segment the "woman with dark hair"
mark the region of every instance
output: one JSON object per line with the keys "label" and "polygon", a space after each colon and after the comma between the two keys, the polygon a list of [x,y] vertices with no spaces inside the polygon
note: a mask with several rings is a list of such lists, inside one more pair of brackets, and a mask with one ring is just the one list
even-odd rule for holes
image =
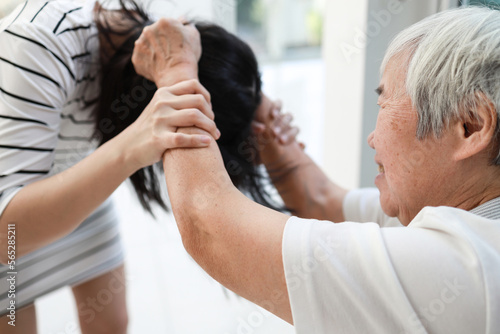
{"label": "woman with dark hair", "polygon": [[[266,180],[260,172],[257,162],[257,142],[251,138],[251,125],[262,99],[260,74],[257,61],[253,52],[247,44],[221,27],[210,23],[196,22],[195,26],[199,33],[203,52],[198,63],[198,77],[200,82],[209,92],[217,126],[223,135],[218,142],[225,162],[234,184],[241,190],[247,193],[256,201],[272,208],[279,209],[267,193],[263,184]],[[113,55],[102,66],[102,87],[109,87],[102,91],[97,107],[94,111],[96,120],[96,135],[103,143],[113,138],[131,124],[151,101],[156,90],[155,84],[136,73],[131,60],[135,42],[141,34],[143,28],[152,23],[147,13],[136,7],[134,11],[125,11],[120,21],[129,29],[117,30],[110,21],[98,22],[98,28],[102,35],[113,39],[123,34],[130,36],[118,47],[111,46]],[[162,178],[158,166],[149,166],[138,171],[130,177],[140,201],[144,208],[152,213],[150,203],[154,202],[167,209],[158,187],[158,177]],[[137,97],[132,104],[122,97]]]}
{"label": "woman with dark hair", "polygon": [[[46,2],[28,1],[0,23],[0,250],[0,273],[2,277],[15,270],[15,300],[3,278],[0,284],[0,332],[36,333],[35,299],[65,285],[71,285],[76,300],[82,333],[125,333],[127,326],[123,257],[116,214],[109,196],[123,181],[130,177],[142,206],[152,214],[151,202],[167,208],[159,189],[156,164],[167,149],[178,147],[204,147],[210,142],[207,136],[176,133],[177,128],[195,125],[219,138],[227,168],[235,185],[261,203],[273,206],[263,186],[263,180],[256,165],[259,147],[250,138],[251,124],[261,100],[259,71],[254,55],[247,45],[221,28],[210,24],[184,25],[177,21],[162,19],[155,24],[164,25],[169,33],[160,37],[160,43],[171,43],[170,53],[156,62],[168,62],[165,73],[156,73],[169,89],[157,89],[151,81],[136,73],[131,61],[134,44],[145,27],[152,23],[144,11],[132,1],[120,1],[121,10],[105,10],[93,1],[54,0]],[[198,110],[186,110],[181,98],[176,111],[161,103],[169,96],[190,93],[186,79],[197,80],[209,90],[201,90]],[[113,286],[112,298],[104,300],[100,293]],[[16,240],[15,253],[4,251]],[[189,72],[199,62],[198,73]],[[200,58],[200,35],[204,53]],[[214,113],[220,133],[212,121]],[[9,324],[14,313],[15,325]]]}

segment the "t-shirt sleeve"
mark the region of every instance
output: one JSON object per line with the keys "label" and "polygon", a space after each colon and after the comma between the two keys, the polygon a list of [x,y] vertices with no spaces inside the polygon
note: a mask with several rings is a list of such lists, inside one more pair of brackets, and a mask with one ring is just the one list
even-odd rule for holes
{"label": "t-shirt sleeve", "polygon": [[367,222],[374,222],[378,224],[382,227],[391,227],[402,226],[398,219],[386,215],[383,211],[380,204],[380,194],[377,188],[363,188],[349,191],[346,196],[343,203],[343,208],[344,216],[346,221],[358,222],[362,223]]}
{"label": "t-shirt sleeve", "polygon": [[[362,333],[379,334],[395,333],[399,334],[414,333],[479,333],[484,325],[484,296],[476,290],[484,287],[481,269],[471,263],[477,256],[467,243],[443,231],[431,229],[403,227],[382,228],[376,223],[335,223],[291,217],[286,224],[283,242],[283,262],[294,323],[297,333]],[[457,321],[457,315],[462,316],[466,309],[466,321]]]}
{"label": "t-shirt sleeve", "polygon": [[24,186],[46,177],[50,171],[54,160],[54,151],[57,143],[61,118],[60,114],[69,93],[74,87],[74,66],[72,60],[64,46],[59,45],[53,33],[33,24],[15,23],[0,33],[0,215],[14,195]]}

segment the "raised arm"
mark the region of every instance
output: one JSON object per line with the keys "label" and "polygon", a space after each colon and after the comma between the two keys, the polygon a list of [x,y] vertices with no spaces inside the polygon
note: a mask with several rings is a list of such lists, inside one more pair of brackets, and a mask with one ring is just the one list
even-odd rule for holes
{"label": "raised arm", "polygon": [[[54,176],[30,178],[26,171],[50,170],[54,157],[50,154],[57,140],[58,119],[66,98],[64,91],[71,91],[72,87],[62,74],[64,70],[58,70],[59,62],[48,52],[41,52],[33,42],[13,49],[12,34],[2,33],[2,57],[17,61],[27,68],[39,62],[45,64],[44,77],[51,78],[42,84],[38,84],[28,76],[29,72],[17,70],[8,62],[0,62],[0,72],[13,74],[8,78],[0,80],[4,89],[12,93],[30,92],[29,99],[1,98],[0,130],[3,134],[0,139],[0,192],[21,189],[8,201],[0,201],[0,206],[7,205],[4,211],[0,213],[0,263],[7,263],[7,233],[9,224],[16,224],[16,256],[21,256],[48,244],[70,233],[101,204],[125,180],[138,169],[160,161],[166,149],[176,147],[207,146],[206,136],[190,136],[174,132],[179,127],[196,125],[209,131],[217,137],[212,111],[206,108],[206,116],[199,110],[176,111],[184,108],[181,100],[177,106],[166,108],[163,102],[169,91],[160,88],[152,101],[131,126],[74,166]],[[179,72],[177,65],[184,69],[187,65],[181,61],[185,52],[191,55],[195,52],[183,50],[183,45],[189,45],[178,40],[175,47],[170,47],[170,53],[180,54],[174,63],[165,64],[164,68]],[[33,35],[49,48],[55,50],[65,50],[50,39],[43,40],[44,35],[53,36],[52,32],[41,29]],[[71,56],[62,51],[57,57],[68,64],[72,64]],[[63,88],[59,89],[50,82],[60,82]],[[24,152],[33,152],[28,159]]]}
{"label": "raised arm", "polygon": [[304,151],[300,144],[294,140],[280,140],[279,127],[287,127],[289,116],[281,114],[281,105],[272,102],[264,96],[263,102],[257,112],[256,120],[263,125],[257,129],[257,139],[259,144],[261,161],[265,166],[272,181],[287,207],[294,215],[304,218],[312,218],[340,222],[344,221],[342,206],[347,191],[330,180],[321,169]]}
{"label": "raised arm", "polygon": [[[288,322],[292,322],[290,307],[286,285],[282,257],[282,241],[284,229],[288,216],[266,208],[248,199],[234,187],[226,171],[216,142],[213,140],[207,148],[197,149],[177,149],[167,151],[164,157],[164,169],[173,211],[186,249],[191,255],[209,274],[228,288],[247,299],[265,308]],[[191,128],[178,130],[185,133],[196,133],[201,130]],[[200,84],[193,81],[194,90],[199,91],[203,89]],[[199,100],[199,96],[192,94],[193,101]],[[170,103],[175,104],[177,98],[173,96]]]}
{"label": "raised arm", "polygon": [[[0,225],[2,229],[0,244],[5,245],[7,241],[7,225],[15,223],[19,241],[16,254],[21,256],[58,239],[71,232],[101,204],[108,198],[119,185],[138,169],[152,164],[160,160],[165,150],[174,147],[186,147],[207,146],[208,136],[191,136],[175,133],[177,127],[195,125],[208,130],[217,137],[215,125],[210,119],[199,112],[188,111],[184,113],[165,108],[164,101],[168,93],[165,89],[161,89],[141,116],[134,124],[119,135],[102,146],[92,154],[74,166],[58,174],[25,186],[16,194],[0,217]],[[0,252],[1,263],[6,263],[6,252]]]}

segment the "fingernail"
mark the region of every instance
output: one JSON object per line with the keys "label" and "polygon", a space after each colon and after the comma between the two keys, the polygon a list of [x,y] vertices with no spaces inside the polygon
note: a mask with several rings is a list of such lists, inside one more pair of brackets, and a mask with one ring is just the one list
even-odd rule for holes
{"label": "fingernail", "polygon": [[275,118],[279,116],[279,110],[278,109],[274,109],[272,113],[273,117],[275,117]]}
{"label": "fingernail", "polygon": [[206,144],[210,144],[211,140],[211,138],[207,136],[202,136],[201,139],[202,143]]}
{"label": "fingernail", "polygon": [[217,139],[220,138],[221,134],[220,130],[217,128],[216,131],[217,135]]}

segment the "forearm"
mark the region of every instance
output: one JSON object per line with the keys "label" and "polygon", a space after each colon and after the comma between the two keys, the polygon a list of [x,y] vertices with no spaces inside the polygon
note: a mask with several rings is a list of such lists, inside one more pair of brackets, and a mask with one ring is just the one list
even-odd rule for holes
{"label": "forearm", "polygon": [[[218,281],[241,296],[262,306],[287,321],[292,322],[291,314],[284,273],[281,248],[284,226],[289,217],[281,213],[268,209],[249,200],[234,187],[225,169],[217,144],[213,141],[208,148],[198,149],[177,149],[167,151],[164,157],[164,169],[173,211],[186,249],[202,268]],[[270,304],[269,299],[271,295],[280,295],[279,299]],[[181,131],[200,131],[195,129],[181,129]]]}
{"label": "forearm", "polygon": [[[196,239],[201,237],[214,238],[220,216],[227,204],[228,197],[238,192],[231,182],[226,172],[216,143],[213,140],[208,148],[192,149],[182,149],[168,150],[163,157],[164,169],[171,206],[180,230],[185,246],[189,249],[191,245],[201,245]],[[200,130],[191,128],[184,128],[177,131],[186,133],[201,132]]]}
{"label": "forearm", "polygon": [[[125,161],[126,157],[121,154],[114,141],[110,141],[80,162],[68,169],[58,174],[40,181],[27,185],[17,193],[8,205],[0,218],[0,249],[5,249],[7,224],[16,224],[17,244],[17,255],[21,256],[48,244],[66,235],[72,231],[100,205],[104,202],[123,181],[134,172],[133,168],[127,168]],[[5,262],[4,256],[5,252],[1,252],[0,259]]]}
{"label": "forearm", "polygon": [[283,200],[286,206],[293,214],[303,218],[312,218],[340,222],[344,221],[342,206],[343,200],[347,191],[330,180],[321,169],[303,150],[298,143],[294,142],[285,146],[274,141],[262,147],[260,157],[262,162],[265,166],[272,181]]}

